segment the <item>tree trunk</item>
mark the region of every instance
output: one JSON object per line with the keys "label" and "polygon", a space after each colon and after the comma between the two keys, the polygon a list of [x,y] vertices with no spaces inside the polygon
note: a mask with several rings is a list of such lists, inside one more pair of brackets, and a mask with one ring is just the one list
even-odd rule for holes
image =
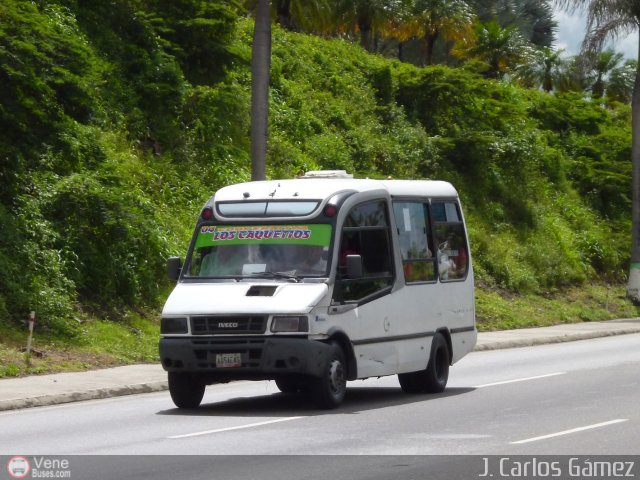
{"label": "tree trunk", "polygon": [[600,99],[604,96],[604,92],[605,88],[604,85],[604,81],[602,75],[598,75],[598,76],[592,87],[592,97],[595,99]]}
{"label": "tree trunk", "polygon": [[277,0],[277,16],[279,25],[283,28],[292,31],[294,30],[293,25],[293,21],[291,13],[291,0]]}
{"label": "tree trunk", "polygon": [[252,100],[251,123],[251,134],[252,180],[264,180],[266,176],[266,155],[268,131],[268,100],[270,73],[271,39],[270,0],[259,0],[256,14],[252,53]]}
{"label": "tree trunk", "polygon": [[423,36],[421,40],[421,66],[433,65],[433,54],[436,41],[439,35],[439,31],[434,33],[428,33]]}
{"label": "tree trunk", "polygon": [[363,15],[358,16],[358,27],[360,31],[360,39],[362,47],[369,52],[374,52],[375,50],[373,31],[373,29],[370,19]]}
{"label": "tree trunk", "polygon": [[545,74],[543,80],[542,84],[543,90],[547,93],[548,93],[552,92],[553,88],[553,80],[551,75],[549,74]]}
{"label": "tree trunk", "polygon": [[636,71],[636,75],[632,97],[632,213],[631,252],[630,271],[627,288],[627,295],[635,304],[640,304],[640,61]]}

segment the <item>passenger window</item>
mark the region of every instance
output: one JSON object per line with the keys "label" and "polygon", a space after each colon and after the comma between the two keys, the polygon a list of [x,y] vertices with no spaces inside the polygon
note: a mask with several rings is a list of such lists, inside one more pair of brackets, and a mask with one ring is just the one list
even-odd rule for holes
{"label": "passenger window", "polygon": [[[387,209],[385,201],[376,201],[362,204],[353,208],[345,221],[340,241],[338,275],[334,297],[334,301],[340,303],[348,301],[365,302],[385,293],[393,285],[393,266]],[[353,279],[346,278],[346,255],[361,255],[363,264],[363,278]]]}
{"label": "passenger window", "polygon": [[464,279],[468,273],[469,261],[468,249],[464,227],[458,204],[455,202],[434,202],[432,205],[432,211],[435,224],[435,236],[438,243],[437,254],[438,269],[440,280],[444,281],[453,280]]}
{"label": "passenger window", "polygon": [[397,229],[405,279],[405,283],[436,281],[436,259],[434,254],[428,206],[422,202],[394,201],[394,212]]}

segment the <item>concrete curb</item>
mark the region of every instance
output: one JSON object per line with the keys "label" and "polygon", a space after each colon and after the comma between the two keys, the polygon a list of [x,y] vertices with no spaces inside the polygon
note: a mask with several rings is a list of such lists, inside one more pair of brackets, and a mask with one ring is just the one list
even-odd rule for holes
{"label": "concrete curb", "polygon": [[49,406],[82,401],[109,398],[128,395],[148,393],[164,391],[168,389],[168,385],[166,381],[163,382],[155,382],[103,388],[81,391],[69,392],[58,394],[6,400],[0,400],[0,411],[4,411],[21,409],[35,407]]}
{"label": "concrete curb", "polygon": [[512,348],[517,348],[569,342],[629,334],[640,333],[640,328],[630,328],[601,332],[588,332],[572,333],[559,336],[545,336],[533,338],[524,338],[508,340],[490,341],[477,344],[473,351],[485,351]]}

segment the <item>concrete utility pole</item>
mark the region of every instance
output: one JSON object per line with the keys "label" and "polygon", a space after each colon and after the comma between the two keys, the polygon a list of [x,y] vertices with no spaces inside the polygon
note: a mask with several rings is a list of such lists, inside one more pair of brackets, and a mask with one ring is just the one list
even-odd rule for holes
{"label": "concrete utility pole", "polygon": [[252,96],[251,131],[252,180],[266,180],[266,156],[268,132],[268,99],[270,75],[271,35],[270,0],[259,0],[256,13],[252,52]]}

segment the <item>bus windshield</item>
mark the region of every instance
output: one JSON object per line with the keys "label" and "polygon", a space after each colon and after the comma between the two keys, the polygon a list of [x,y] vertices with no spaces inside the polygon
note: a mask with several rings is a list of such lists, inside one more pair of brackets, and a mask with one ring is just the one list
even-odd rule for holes
{"label": "bus windshield", "polygon": [[203,225],[199,228],[194,249],[188,263],[188,269],[185,273],[185,277],[213,278],[223,277],[244,278],[283,278],[297,279],[303,277],[328,277],[328,254],[332,231],[331,225],[325,224],[294,225],[286,224],[270,225]]}

